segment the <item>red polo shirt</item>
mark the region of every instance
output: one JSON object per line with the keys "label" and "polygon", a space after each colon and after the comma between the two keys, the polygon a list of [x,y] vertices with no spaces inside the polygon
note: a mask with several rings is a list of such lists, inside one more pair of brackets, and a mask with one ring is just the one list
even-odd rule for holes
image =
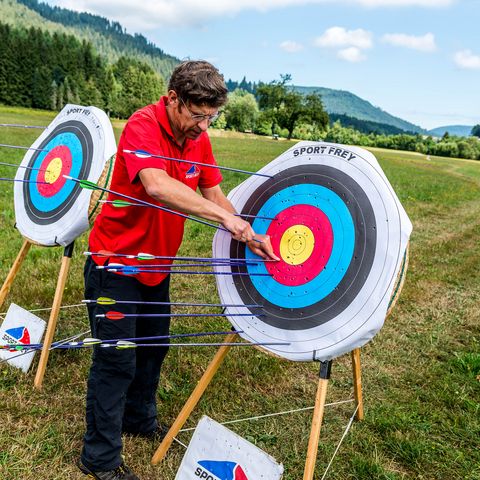
{"label": "red polo shirt", "polygon": [[[155,154],[198,162],[216,165],[208,135],[203,132],[196,140],[186,139],[182,148],[175,142],[166,111],[166,97],[162,97],[157,104],[149,105],[134,113],[127,123],[121,135],[110,189],[154,204],[161,205],[147,194],[138,176],[139,172],[145,168],[156,168],[164,170],[173,178],[195,190],[199,187],[210,188],[220,184],[222,177],[218,169],[206,167],[156,158],[139,158],[133,154],[126,154],[123,150],[142,150]],[[175,256],[180,246],[183,236],[185,219],[180,216],[149,207],[129,207],[119,208],[109,204],[104,204],[101,212],[96,219],[89,240],[90,250],[95,253],[104,250],[111,252],[125,254],[136,254],[140,252],[164,256]],[[157,273],[141,273],[134,276],[145,285],[156,285],[164,279],[167,274]],[[157,260],[149,262],[111,257],[110,262],[132,265],[144,265],[148,263],[164,263]],[[93,256],[94,261],[100,265],[106,262],[106,257]],[[109,194],[108,200],[121,199],[117,195]],[[167,260],[166,265],[172,262]]]}

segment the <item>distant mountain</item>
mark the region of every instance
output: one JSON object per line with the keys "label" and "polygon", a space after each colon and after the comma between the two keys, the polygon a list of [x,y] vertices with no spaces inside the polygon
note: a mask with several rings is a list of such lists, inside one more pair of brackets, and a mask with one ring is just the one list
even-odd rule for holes
{"label": "distant mountain", "polygon": [[420,127],[390,114],[377,107],[374,106],[369,102],[347,91],[331,89],[322,87],[313,87],[295,86],[294,88],[298,91],[305,94],[316,92],[320,94],[325,108],[329,114],[346,115],[361,120],[392,126],[406,132],[425,133],[425,131]]}
{"label": "distant mountain", "polygon": [[427,133],[432,136],[441,137],[448,131],[450,136],[455,136],[466,137],[470,136],[473,126],[461,125],[451,125],[445,126],[438,127],[428,131]]}
{"label": "distant mountain", "polygon": [[383,135],[394,135],[407,133],[406,131],[392,125],[365,120],[361,120],[350,116],[332,113],[329,113],[330,125],[340,120],[342,127],[349,127],[363,133],[369,134],[371,133]]}
{"label": "distant mountain", "polygon": [[174,56],[169,55],[149,41],[142,35],[137,34],[133,35],[128,34],[118,22],[113,22],[103,17],[86,13],[81,13],[58,7],[53,7],[37,0],[0,0],[0,21],[16,27],[28,28],[33,27],[48,31],[74,35],[78,38],[91,42],[99,54],[106,58],[109,62],[114,63],[122,56],[128,56],[133,57],[150,65],[165,78],[169,77],[171,73],[180,60]]}

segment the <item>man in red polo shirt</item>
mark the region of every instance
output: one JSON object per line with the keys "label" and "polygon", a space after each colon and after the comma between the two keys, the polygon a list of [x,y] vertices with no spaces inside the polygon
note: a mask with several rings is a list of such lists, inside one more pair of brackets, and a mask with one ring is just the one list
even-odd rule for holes
{"label": "man in red polo shirt", "polygon": [[[169,82],[168,93],[156,104],[147,106],[133,114],[127,123],[120,139],[111,190],[221,223],[236,240],[246,242],[251,250],[262,257],[279,260],[274,254],[268,236],[255,235],[250,224],[236,216],[233,207],[219,187],[222,177],[218,169],[150,157],[141,157],[124,152],[141,150],[154,154],[207,164],[216,165],[206,129],[218,116],[218,109],[227,102],[227,91],[223,78],[215,67],[205,61],[186,61],[175,69]],[[87,427],[79,467],[83,473],[100,480],[135,480],[139,478],[121,461],[122,433],[153,436],[162,429],[157,422],[156,395],[161,365],[168,350],[168,340],[156,340],[151,343],[164,343],[166,347],[149,347],[133,349],[95,348],[88,383],[86,415]],[[91,251],[136,254],[142,252],[163,256],[175,256],[182,241],[185,218],[157,209],[141,207],[118,208],[105,204],[93,227],[89,241]],[[85,299],[96,299],[100,296],[136,302],[169,302],[169,275],[164,273],[145,273],[129,276],[96,269],[97,265],[116,260],[106,257],[88,257],[85,267]],[[104,314],[110,307],[99,305],[89,305],[89,316],[93,336],[102,340],[159,336],[168,335],[170,307],[131,303],[115,305],[115,310],[139,316],[113,320],[97,318],[96,314]],[[147,313],[166,314],[165,318],[141,317]],[[122,258],[122,263],[134,264],[135,260]]]}

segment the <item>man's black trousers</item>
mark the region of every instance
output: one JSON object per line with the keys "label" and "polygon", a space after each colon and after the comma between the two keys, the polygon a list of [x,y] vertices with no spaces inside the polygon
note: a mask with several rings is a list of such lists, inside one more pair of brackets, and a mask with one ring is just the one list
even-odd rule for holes
{"label": "man's black trousers", "polygon": [[[87,426],[81,458],[83,464],[93,471],[104,471],[113,469],[121,464],[122,432],[135,433],[148,433],[154,431],[157,427],[156,392],[159,380],[161,365],[168,350],[168,339],[156,339],[137,343],[164,343],[166,347],[141,347],[125,349],[107,348],[98,346],[94,348],[88,384],[86,404],[86,420]],[[170,322],[170,305],[160,305],[118,304],[106,305],[91,304],[88,308],[92,337],[104,340],[109,340],[168,335]],[[132,276],[119,275],[105,270],[97,270],[94,262],[88,257],[85,267],[85,299],[94,299],[106,297],[116,300],[124,300],[150,302],[169,302],[169,276],[157,286],[150,287],[142,284]],[[110,311],[139,315],[116,320],[95,317]],[[141,314],[167,314],[167,317],[149,318]]]}

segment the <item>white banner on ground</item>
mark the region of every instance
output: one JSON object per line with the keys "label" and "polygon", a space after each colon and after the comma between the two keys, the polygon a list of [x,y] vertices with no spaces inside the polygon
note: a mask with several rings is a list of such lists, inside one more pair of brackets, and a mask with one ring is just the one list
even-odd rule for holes
{"label": "white banner on ground", "polygon": [[204,415],[198,424],[176,476],[174,480],[280,480],[283,473],[283,466],[279,464],[270,456],[257,447],[238,435],[208,417]]}
{"label": "white banner on ground", "polygon": [[[40,342],[46,327],[46,322],[28,311],[17,305],[12,303],[9,308],[5,319],[0,328],[0,345],[26,345]],[[34,353],[26,353],[20,356],[21,350],[13,348],[10,350],[0,349],[0,359],[6,360],[9,364],[27,372],[33,360]]]}

